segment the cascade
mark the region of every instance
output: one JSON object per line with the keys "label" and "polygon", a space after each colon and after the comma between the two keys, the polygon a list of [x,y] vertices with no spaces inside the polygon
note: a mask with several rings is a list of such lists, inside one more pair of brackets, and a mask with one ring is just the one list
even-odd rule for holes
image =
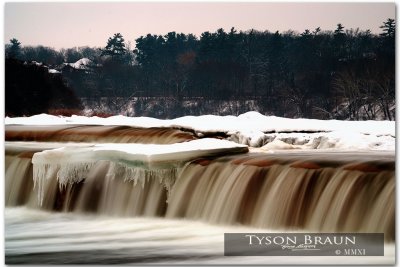
{"label": "cascade", "polygon": [[80,146],[62,143],[54,144],[37,144],[6,142],[6,182],[6,206],[26,206],[39,209],[124,216],[142,216],[190,219],[225,225],[240,225],[281,230],[301,230],[327,232],[385,232],[385,240],[395,240],[395,171],[393,155],[375,153],[374,155],[351,153],[337,158],[337,153],[322,152],[308,153],[285,152],[272,154],[247,152],[247,147],[232,145],[227,141],[213,139],[212,149],[204,145],[211,140],[201,139],[188,146],[191,142],[169,145],[123,144],[119,146],[84,144]]}
{"label": "cascade", "polygon": [[366,162],[362,165],[358,162],[344,162],[337,166],[338,162],[331,162],[323,161],[317,156],[312,160],[302,161],[301,157],[296,161],[288,162],[286,156],[272,156],[259,154],[252,156],[251,161],[241,155],[208,161],[192,162],[186,165],[178,177],[172,190],[166,215],[171,218],[178,217],[198,219],[225,224],[243,224],[262,228],[292,230],[298,230],[302,229],[320,232],[384,232],[387,239],[393,240],[395,232],[395,180],[394,163],[383,161],[374,161]]}

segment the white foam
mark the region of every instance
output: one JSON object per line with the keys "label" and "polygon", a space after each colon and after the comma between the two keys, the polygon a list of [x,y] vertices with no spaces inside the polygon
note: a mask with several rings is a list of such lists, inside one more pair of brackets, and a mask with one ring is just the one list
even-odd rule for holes
{"label": "white foam", "polygon": [[240,256],[230,257],[224,256],[224,233],[285,233],[302,232],[295,229],[290,230],[258,228],[240,225],[212,225],[201,221],[197,221],[177,219],[140,217],[130,218],[95,216],[88,214],[66,213],[57,213],[31,209],[24,207],[13,208],[5,207],[4,211],[5,225],[6,230],[4,234],[5,246],[5,252],[6,256],[23,257],[29,255],[40,255],[41,261],[51,260],[51,264],[58,265],[72,260],[79,261],[76,257],[79,253],[87,252],[83,255],[93,255],[93,265],[99,265],[99,262],[107,262],[112,256],[115,261],[115,254],[120,259],[128,259],[126,264],[133,265],[129,259],[137,260],[139,265],[176,265],[180,266],[193,265],[264,265],[269,264],[274,266],[285,265],[324,265],[328,263],[334,263],[340,265],[394,265],[396,258],[396,243],[384,243],[384,256],[323,256],[319,257],[301,256],[284,257],[280,256]]}

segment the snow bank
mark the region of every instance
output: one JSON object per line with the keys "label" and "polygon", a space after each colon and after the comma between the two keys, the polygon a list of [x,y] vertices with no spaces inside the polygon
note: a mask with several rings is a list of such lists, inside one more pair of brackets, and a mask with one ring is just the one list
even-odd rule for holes
{"label": "snow bank", "polygon": [[93,61],[87,58],[83,58],[81,59],[80,59],[74,63],[65,63],[68,65],[74,68],[75,69],[80,69],[84,70],[88,68],[88,66],[92,66],[94,65]]}
{"label": "snow bank", "polygon": [[55,69],[49,69],[48,72],[52,74],[60,74],[61,72]]}
{"label": "snow bank", "polygon": [[163,120],[146,117],[128,117],[120,115],[105,118],[78,116],[74,115],[70,117],[60,117],[44,114],[27,117],[20,117],[12,118],[6,117],[5,121],[6,125],[14,124],[35,125],[70,124],[103,125],[125,125],[141,127],[177,127],[189,129],[200,132],[221,132],[242,131],[281,132],[318,132],[341,131],[353,131],[367,134],[388,135],[395,135],[395,121],[351,121],[329,120],[303,119],[292,119],[273,116],[264,116],[257,112],[248,112],[237,116],[219,116],[213,115],[191,116],[186,116],[169,120]]}
{"label": "snow bank", "polygon": [[324,133],[282,133],[266,134],[256,140],[250,141],[252,137],[240,134],[238,137],[233,135],[229,138],[234,141],[236,139],[238,143],[247,144],[252,142],[259,144],[252,147],[261,147],[261,149],[265,151],[274,150],[299,149],[307,150],[318,149],[353,150],[377,150],[394,151],[395,147],[395,138],[388,135],[379,136],[354,132],[336,131]]}
{"label": "snow bank", "polygon": [[[6,125],[16,124],[33,125],[77,124],[94,125],[127,125],[135,127],[170,127],[186,129],[194,131],[200,138],[206,133],[223,133],[229,136],[231,140],[241,144],[245,144],[254,147],[260,147],[274,140],[277,137],[270,134],[284,134],[291,133],[293,138],[302,138],[301,133],[309,134],[307,138],[316,139],[314,143],[323,137],[327,140],[324,145],[319,146],[334,148],[348,149],[352,148],[361,149],[385,149],[394,150],[395,132],[395,121],[351,121],[329,120],[301,119],[292,119],[273,116],[265,116],[257,112],[248,112],[238,116],[217,116],[213,115],[193,116],[187,116],[169,120],[163,120],[145,117],[127,117],[119,115],[106,118],[77,116],[65,117],[58,117],[45,114],[37,115],[31,117],[15,118],[5,118]],[[311,135],[316,132],[320,135]],[[312,148],[311,143],[308,147]]]}

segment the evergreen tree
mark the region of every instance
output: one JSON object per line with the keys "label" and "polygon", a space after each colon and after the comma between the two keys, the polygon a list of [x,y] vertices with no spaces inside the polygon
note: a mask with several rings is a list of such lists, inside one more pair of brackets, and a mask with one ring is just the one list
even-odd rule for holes
{"label": "evergreen tree", "polygon": [[380,52],[390,64],[394,64],[395,62],[395,23],[394,19],[392,19],[388,18],[386,22],[384,22],[382,26],[379,27],[384,31],[380,35]]}
{"label": "evergreen tree", "polygon": [[315,30],[313,32],[314,35],[318,35],[316,34],[320,33],[321,29],[322,28],[319,27],[315,28]]}
{"label": "evergreen tree", "polygon": [[333,54],[336,58],[338,60],[343,60],[346,56],[346,35],[344,31],[344,26],[340,23],[338,23],[335,31],[333,37],[334,37],[333,42],[334,53]]}
{"label": "evergreen tree", "polygon": [[10,40],[10,44],[7,50],[7,57],[10,58],[18,58],[20,56],[21,50],[21,43],[15,38],[11,39]]}
{"label": "evergreen tree", "polygon": [[344,35],[344,27],[340,22],[339,24],[338,22],[337,27],[334,32],[334,35],[339,36],[337,35],[341,36],[339,35]]}
{"label": "evergreen tree", "polygon": [[115,36],[109,38],[107,42],[107,44],[105,48],[100,51],[102,51],[101,56],[109,56],[114,60],[123,61],[127,52],[125,45],[123,36],[119,33],[117,33],[113,35]]}
{"label": "evergreen tree", "polygon": [[388,18],[386,22],[383,23],[385,24],[379,27],[382,29],[383,29],[383,33],[380,35],[384,37],[389,37],[394,38],[395,34],[395,20],[393,19]]}

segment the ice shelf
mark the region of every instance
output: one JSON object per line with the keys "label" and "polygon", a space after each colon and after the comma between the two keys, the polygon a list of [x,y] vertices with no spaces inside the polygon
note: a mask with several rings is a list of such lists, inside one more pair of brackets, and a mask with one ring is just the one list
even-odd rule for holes
{"label": "ice shelf", "polygon": [[143,185],[147,179],[158,179],[168,190],[173,184],[176,174],[178,168],[187,162],[196,158],[240,153],[244,153],[248,152],[248,147],[230,141],[208,138],[166,145],[144,144],[122,144],[70,145],[35,153],[32,158],[33,168],[33,177],[35,188],[38,187],[38,197],[40,202],[42,202],[44,188],[47,180],[52,179],[56,177],[61,188],[69,184],[77,183],[85,179],[94,165],[100,161],[110,161],[112,165],[112,171],[107,175],[115,178],[134,181],[135,184],[139,182]]}

